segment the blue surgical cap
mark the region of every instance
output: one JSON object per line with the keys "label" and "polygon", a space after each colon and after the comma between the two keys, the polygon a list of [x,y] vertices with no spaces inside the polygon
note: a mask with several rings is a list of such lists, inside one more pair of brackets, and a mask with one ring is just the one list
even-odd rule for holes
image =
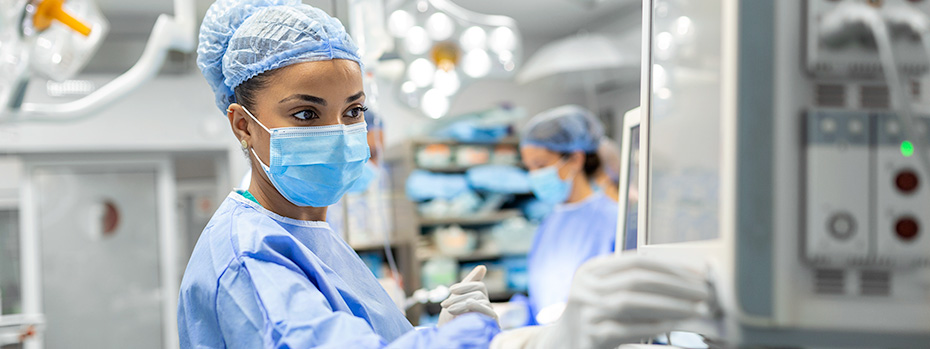
{"label": "blue surgical cap", "polygon": [[521,137],[521,146],[535,146],[561,153],[570,153],[580,151],[587,153],[591,153],[596,151],[604,134],[603,124],[588,110],[576,105],[567,105],[545,111],[533,117],[524,128]]}
{"label": "blue surgical cap", "polygon": [[339,20],[314,7],[304,4],[299,0],[217,0],[208,10],[200,29],[197,64],[216,95],[216,104],[224,112],[231,103],[236,103],[234,88],[251,78],[264,72],[302,62],[346,59],[361,63],[357,47]]}

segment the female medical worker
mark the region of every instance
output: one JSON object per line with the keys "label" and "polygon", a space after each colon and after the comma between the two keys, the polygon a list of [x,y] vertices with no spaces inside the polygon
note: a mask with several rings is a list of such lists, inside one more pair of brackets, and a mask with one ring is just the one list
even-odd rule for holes
{"label": "female medical worker", "polygon": [[606,196],[616,202],[619,200],[620,145],[607,137],[604,137],[599,146],[597,152],[599,160],[601,165],[598,170],[592,181]]}
{"label": "female medical worker", "polygon": [[499,330],[482,282],[483,268],[476,269],[463,284],[453,286],[440,318],[440,327],[416,332],[355,252],[329,229],[325,221],[326,207],[336,202],[359,176],[369,157],[363,114],[365,110],[360,61],[356,47],[339,21],[299,0],[219,0],[210,7],[201,27],[197,63],[216,95],[217,106],[227,114],[233,133],[251,160],[253,174],[248,190],[232,192],[217,210],[196,245],[182,281],[178,307],[178,324],[181,347],[289,347],[293,348],[330,347],[363,348],[383,347],[388,341],[398,347],[485,347]]}
{"label": "female medical worker", "polygon": [[440,327],[414,331],[361,260],[324,222],[326,211],[355,181],[369,156],[362,119],[365,107],[357,49],[339,22],[319,10],[295,0],[220,0],[211,6],[201,27],[197,63],[216,95],[217,106],[227,114],[232,130],[251,160],[254,174],[248,190],[231,192],[202,233],[183,277],[178,306],[178,325],[181,347],[302,348],[483,348],[489,345],[506,348],[606,348],[667,330],[673,322],[695,316],[694,307],[707,297],[699,275],[663,261],[617,256],[589,262],[576,274],[563,318],[549,327],[532,327],[499,335],[481,278],[484,270],[480,267],[451,289],[452,296],[441,304]]}
{"label": "female medical worker", "polygon": [[570,276],[586,261],[596,256],[609,254],[614,251],[618,212],[618,205],[603,193],[592,188],[592,180],[600,166],[597,151],[603,137],[603,126],[589,111],[574,105],[567,105],[542,112],[531,119],[522,132],[520,148],[522,159],[530,172],[529,180],[534,194],[538,199],[556,206],[540,225],[535,236],[528,258],[529,281],[528,288],[531,319],[543,324],[552,322],[562,313],[569,291],[565,276]]}

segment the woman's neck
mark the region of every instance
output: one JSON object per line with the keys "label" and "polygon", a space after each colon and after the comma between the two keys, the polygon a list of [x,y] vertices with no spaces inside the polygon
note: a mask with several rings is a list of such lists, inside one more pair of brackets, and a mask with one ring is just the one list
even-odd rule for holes
{"label": "woman's neck", "polygon": [[576,203],[584,200],[591,196],[594,192],[587,178],[583,173],[579,173],[573,180],[571,192],[568,199],[565,203]]}
{"label": "woman's neck", "polygon": [[251,182],[248,190],[263,207],[281,216],[304,221],[325,221],[326,217],[327,207],[306,207],[296,206],[281,195],[265,176],[262,169],[253,168],[252,173]]}

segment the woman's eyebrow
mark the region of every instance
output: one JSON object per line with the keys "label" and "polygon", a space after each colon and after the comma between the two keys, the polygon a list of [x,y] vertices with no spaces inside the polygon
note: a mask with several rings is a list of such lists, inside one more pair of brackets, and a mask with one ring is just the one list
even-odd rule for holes
{"label": "woman's eyebrow", "polygon": [[325,106],[327,105],[327,101],[322,98],[314,96],[303,94],[294,94],[279,101],[279,103],[283,103],[292,100],[297,99]]}
{"label": "woman's eyebrow", "polygon": [[346,99],[346,103],[351,103],[360,99],[365,96],[365,94],[362,90],[354,95],[351,96]]}

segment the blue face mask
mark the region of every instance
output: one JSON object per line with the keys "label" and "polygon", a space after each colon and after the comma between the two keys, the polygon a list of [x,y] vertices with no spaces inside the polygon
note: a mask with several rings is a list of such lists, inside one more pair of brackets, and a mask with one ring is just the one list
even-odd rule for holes
{"label": "blue face mask", "polygon": [[540,169],[529,172],[529,179],[530,185],[535,196],[540,200],[547,203],[554,204],[564,203],[568,198],[571,190],[572,178],[566,180],[562,180],[558,173],[558,169],[565,163],[561,160],[560,163]]}
{"label": "blue face mask", "polygon": [[295,205],[300,206],[323,207],[335,204],[361,175],[370,155],[367,140],[366,124],[362,122],[357,124],[304,127],[286,127],[269,130],[243,107],[247,114],[270,134],[270,165],[265,165],[252,148],[252,153],[261,165],[270,181],[282,196]]}
{"label": "blue face mask", "polygon": [[362,173],[360,177],[356,180],[348,192],[353,193],[360,193],[366,191],[370,186],[372,182],[376,181],[378,176],[376,166],[369,161],[362,169]]}

